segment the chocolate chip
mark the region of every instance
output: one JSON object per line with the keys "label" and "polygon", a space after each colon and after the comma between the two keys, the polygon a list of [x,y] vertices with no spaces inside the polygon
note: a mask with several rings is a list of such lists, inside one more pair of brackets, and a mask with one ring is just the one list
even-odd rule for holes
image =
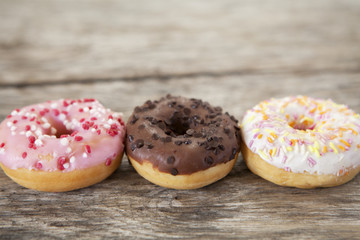
{"label": "chocolate chip", "polygon": [[141,112],[143,110],[138,106],[136,107],[135,107],[134,111],[137,113]]}
{"label": "chocolate chip", "polygon": [[213,158],[209,156],[208,156],[204,158],[204,162],[208,165],[212,165],[214,162]]}
{"label": "chocolate chip", "polygon": [[156,124],[158,123],[158,120],[154,118],[150,121],[150,122],[155,125]]}
{"label": "chocolate chip", "polygon": [[145,125],[142,124],[138,126],[139,131],[140,130],[145,128]]}
{"label": "chocolate chip", "polygon": [[155,104],[154,104],[149,104],[149,109],[151,110],[157,107],[156,106]]}
{"label": "chocolate chip", "polygon": [[172,140],[173,139],[169,136],[168,135],[165,139],[165,142],[171,142]]}
{"label": "chocolate chip", "polygon": [[199,138],[203,136],[203,134],[198,132],[192,135],[196,138]]}
{"label": "chocolate chip", "polygon": [[184,144],[188,145],[192,143],[193,142],[189,139],[188,139],[184,141]]}
{"label": "chocolate chip", "polygon": [[159,138],[159,134],[158,136],[155,132],[152,136],[153,141],[154,140],[158,140]]}
{"label": "chocolate chip", "polygon": [[129,135],[128,138],[130,142],[133,142],[134,138],[134,136],[133,135]]}
{"label": "chocolate chip", "polygon": [[175,144],[179,146],[183,143],[182,141],[178,140],[174,142],[176,143]]}
{"label": "chocolate chip", "polygon": [[161,122],[158,123],[158,127],[163,130],[166,128],[166,124],[165,123],[161,121]]}
{"label": "chocolate chip", "polygon": [[192,129],[188,129],[186,132],[186,134],[190,135],[189,136],[193,135],[195,131]]}
{"label": "chocolate chip", "polygon": [[166,139],[163,137],[161,137],[160,140],[161,142],[165,143]]}
{"label": "chocolate chip", "polygon": [[139,118],[135,115],[133,115],[133,117],[131,121],[130,120],[130,124],[135,124],[136,122]]}
{"label": "chocolate chip", "polygon": [[137,148],[140,148],[144,146],[144,140],[140,139],[139,139],[135,141],[135,144]]}
{"label": "chocolate chip", "polygon": [[183,110],[185,115],[190,115],[191,111],[189,108],[184,108],[184,110]]}
{"label": "chocolate chip", "polygon": [[224,145],[219,145],[218,148],[223,151],[225,150],[225,149]]}
{"label": "chocolate chip", "polygon": [[237,149],[235,147],[232,149],[232,153],[229,159],[230,160],[234,159],[237,152]]}
{"label": "chocolate chip", "polygon": [[146,148],[151,149],[155,147],[151,144],[150,144],[146,146],[148,147]]}
{"label": "chocolate chip", "polygon": [[171,174],[175,176],[178,174],[178,170],[176,168],[172,168],[171,170]]}
{"label": "chocolate chip", "polygon": [[167,163],[169,164],[173,164],[175,161],[175,157],[173,156],[169,156],[167,159]]}
{"label": "chocolate chip", "polygon": [[230,129],[226,127],[224,129],[224,133],[229,134],[230,133]]}
{"label": "chocolate chip", "polygon": [[136,148],[136,145],[133,143],[132,144],[131,142],[130,147],[133,152]]}

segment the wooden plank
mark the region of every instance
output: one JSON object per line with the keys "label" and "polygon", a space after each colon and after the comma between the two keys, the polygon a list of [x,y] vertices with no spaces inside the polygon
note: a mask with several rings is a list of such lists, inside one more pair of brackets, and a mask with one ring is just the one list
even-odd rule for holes
{"label": "wooden plank", "polygon": [[359,72],[360,60],[359,56],[360,48],[360,5],[358,0],[337,1],[333,0],[310,1],[239,1],[233,0],[211,1],[149,1],[81,0],[77,1],[65,0],[35,0],[31,1],[17,0],[1,0],[0,5],[0,78],[2,85],[9,84],[70,80],[128,78],[147,76],[174,76],[190,73],[197,75],[216,73],[226,75],[230,73],[295,72]]}
{"label": "wooden plank", "polygon": [[[359,236],[360,215],[358,208],[360,201],[360,177],[358,176],[351,182],[335,188],[307,190],[287,188],[276,186],[250,173],[240,157],[234,169],[225,179],[204,188],[190,191],[165,189],[151,184],[137,174],[125,158],[120,168],[108,179],[91,187],[66,193],[41,193],[23,188],[14,183],[1,172],[0,177],[0,235],[2,239],[78,238],[118,238],[161,239],[165,238],[234,239],[264,238],[281,239],[321,238],[326,239],[353,239]],[[100,99],[106,106],[118,111],[123,111],[127,119],[135,106],[150,98],[154,99],[168,93],[201,98],[215,105],[219,105],[239,118],[243,115],[244,111],[260,101],[272,97],[278,97],[297,94],[305,94],[316,97],[331,98],[340,103],[345,103],[360,113],[360,102],[358,96],[360,89],[359,74],[279,75],[232,76],[216,78],[206,77],[160,80],[98,82],[89,84],[51,85],[32,87],[0,89],[0,99],[7,99],[0,102],[1,120],[14,108],[33,103],[62,97],[73,98],[90,96]]]}

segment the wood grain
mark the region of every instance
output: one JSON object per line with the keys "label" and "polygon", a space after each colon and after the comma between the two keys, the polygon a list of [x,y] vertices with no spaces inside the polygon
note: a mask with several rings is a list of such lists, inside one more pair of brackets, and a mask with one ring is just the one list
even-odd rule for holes
{"label": "wood grain", "polygon": [[233,0],[211,1],[156,1],[77,0],[35,0],[31,1],[19,0],[1,0],[0,5],[0,78],[2,85],[11,84],[56,81],[79,81],[93,79],[100,79],[180,76],[189,74],[202,76],[208,74],[225,75],[233,73],[312,72],[360,72],[360,32],[359,28],[360,16],[360,4],[358,0],[283,1],[272,0],[240,1]]}
{"label": "wood grain", "polygon": [[[251,238],[272,239],[306,239],[311,238],[334,239],[354,239],[359,235],[360,215],[358,208],[360,201],[359,176],[347,184],[334,188],[307,190],[279,187],[251,174],[240,157],[232,172],[223,180],[201,189],[192,191],[166,189],[151,184],[137,174],[125,158],[120,168],[108,179],[91,187],[66,193],[41,193],[26,189],[14,183],[1,172],[0,177],[0,234],[2,239],[90,238],[187,239],[191,238],[208,239],[247,239]],[[130,81],[115,81],[106,83],[55,85],[5,89],[0,89],[0,96],[8,102],[0,101],[0,111],[2,119],[13,108],[50,99],[63,97],[74,98],[90,96],[100,99],[106,106],[118,111],[123,111],[127,119],[135,106],[142,103],[149,98],[154,99],[169,93],[202,98],[215,105],[220,105],[240,119],[246,109],[267,98],[296,94],[305,94],[316,97],[331,98],[341,103],[345,103],[360,113],[360,102],[358,96],[360,89],[359,74],[340,74],[336,76],[323,74],[302,76],[285,75],[265,76],[237,76],[218,78],[204,77],[185,79]]]}

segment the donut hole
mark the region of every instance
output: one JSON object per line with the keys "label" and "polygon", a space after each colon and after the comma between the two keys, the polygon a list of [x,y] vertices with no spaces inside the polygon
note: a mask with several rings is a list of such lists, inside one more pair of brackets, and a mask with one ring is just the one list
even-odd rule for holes
{"label": "donut hole", "polygon": [[165,129],[165,133],[169,135],[181,136],[182,135],[186,134],[186,132],[190,129],[190,125],[188,122],[189,119],[190,118],[175,114],[169,119],[170,120],[165,122],[167,129]]}
{"label": "donut hole", "polygon": [[297,130],[303,131],[310,130],[314,130],[316,124],[315,124],[313,119],[308,117],[305,117],[301,116],[303,117],[293,119],[293,120],[288,121],[288,125],[293,128]]}
{"label": "donut hole", "polygon": [[[60,138],[63,135],[71,135],[73,132],[73,130],[68,130],[64,124],[63,123],[63,122],[53,119],[48,119],[50,124],[51,124],[51,128],[49,128],[45,134],[52,136],[56,136],[56,138]],[[55,134],[54,135],[51,129],[52,128],[56,130]]]}

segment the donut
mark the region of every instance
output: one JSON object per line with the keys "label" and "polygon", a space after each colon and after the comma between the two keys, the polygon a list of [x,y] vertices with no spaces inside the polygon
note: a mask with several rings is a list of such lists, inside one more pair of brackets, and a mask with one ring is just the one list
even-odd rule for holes
{"label": "donut", "polygon": [[213,107],[208,103],[201,100],[168,95],[159,100],[153,101],[148,101],[144,104],[135,108],[127,123],[126,153],[132,165],[139,174],[150,182],[164,187],[176,189],[196,189],[210,184],[226,176],[234,166],[240,149],[239,145],[240,135],[236,119],[227,113],[223,114],[221,107]]}
{"label": "donut", "polygon": [[360,170],[360,138],[359,134],[360,128],[360,116],[344,105],[337,104],[330,100],[316,99],[304,96],[297,96],[263,101],[250,110],[246,112],[241,124],[242,139],[241,144],[242,153],[249,169],[254,173],[278,185],[301,188],[330,187],[340,185],[353,179]]}
{"label": "donut", "polygon": [[121,113],[116,113],[104,108],[96,99],[82,99],[76,100],[62,99],[29,106],[12,111],[0,125],[0,164],[6,175],[19,184],[30,189],[49,192],[60,192],[73,190],[89,186],[99,182],[106,178],[117,169],[121,161],[124,149],[125,128]]}

